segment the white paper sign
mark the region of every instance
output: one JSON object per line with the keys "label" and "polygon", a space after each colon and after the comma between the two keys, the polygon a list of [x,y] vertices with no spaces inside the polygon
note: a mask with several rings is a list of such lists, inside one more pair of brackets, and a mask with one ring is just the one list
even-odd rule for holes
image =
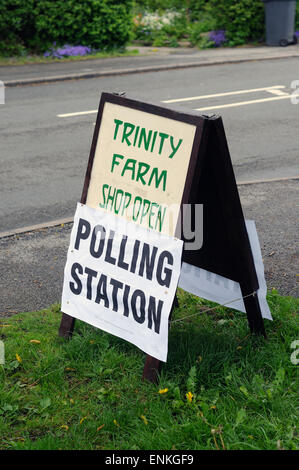
{"label": "white paper sign", "polygon": [[168,320],[177,286],[181,265],[181,258],[183,245],[182,241],[142,227],[101,210],[78,203],[73,226],[64,274],[61,311],[132,343],[148,354],[166,363],[168,346]]}
{"label": "white paper sign", "polygon": [[[216,274],[183,262],[179,283],[179,287],[197,296],[243,312],[246,312],[239,283]],[[248,234],[259,284],[259,288],[257,294],[263,318],[272,319],[271,313],[266,299],[267,289],[264,273],[264,269],[259,241],[254,221],[246,220],[246,226]]]}
{"label": "white paper sign", "polygon": [[273,320],[266,298],[267,292],[267,287],[264,272],[264,267],[260,245],[256,228],[254,220],[247,220],[245,221],[250,243],[252,252],[259,285],[259,290],[258,288],[257,294],[263,318],[266,318],[270,320]]}

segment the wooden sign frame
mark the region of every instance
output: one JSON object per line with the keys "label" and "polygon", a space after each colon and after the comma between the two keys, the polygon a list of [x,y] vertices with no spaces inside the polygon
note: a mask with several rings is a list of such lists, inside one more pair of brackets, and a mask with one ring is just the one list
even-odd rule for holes
{"label": "wooden sign frame", "polygon": [[[92,170],[105,103],[111,103],[195,126],[196,128],[181,204],[203,204],[204,209],[203,236],[203,247],[196,251],[183,251],[183,261],[240,283],[249,325],[251,332],[266,335],[259,302],[256,295],[250,295],[258,290],[259,286],[253,258],[232,165],[221,118],[217,116],[210,117],[183,113],[167,108],[137,101],[115,94],[103,93],[101,98],[83,188],[81,203],[86,203]],[[162,364],[159,360],[147,355],[143,374],[143,378],[153,382],[157,380]],[[69,339],[74,331],[75,318],[63,313],[58,335]],[[180,219],[177,225],[176,233],[182,234]],[[176,297],[172,308],[178,305]]]}

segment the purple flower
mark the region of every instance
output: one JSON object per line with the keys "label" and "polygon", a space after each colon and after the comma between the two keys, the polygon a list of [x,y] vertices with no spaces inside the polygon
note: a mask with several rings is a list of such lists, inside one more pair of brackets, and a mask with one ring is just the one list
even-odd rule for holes
{"label": "purple flower", "polygon": [[[75,46],[74,46],[66,44],[61,47],[59,47],[55,49],[53,47],[48,51],[44,53],[44,57],[48,57],[51,56],[55,58],[60,58],[72,56],[82,56],[86,55],[91,54],[92,51],[90,47],[81,45]],[[53,44],[56,45],[56,43]]]}
{"label": "purple flower", "polygon": [[299,31],[296,31],[295,34],[296,37],[299,38]]}
{"label": "purple flower", "polygon": [[218,30],[216,31],[212,31],[209,33],[209,37],[210,41],[214,42],[215,47],[218,47],[222,45],[226,40],[225,30]]}

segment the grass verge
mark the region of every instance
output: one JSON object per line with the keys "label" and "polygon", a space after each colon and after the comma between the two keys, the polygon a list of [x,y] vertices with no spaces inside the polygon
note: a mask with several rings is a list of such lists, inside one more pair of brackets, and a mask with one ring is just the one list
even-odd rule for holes
{"label": "grass verge", "polygon": [[[267,298],[274,318],[273,322],[266,321],[268,340],[250,335],[245,315],[223,307],[174,324],[170,330],[168,362],[164,367],[158,385],[141,381],[145,355],[131,344],[77,321],[73,338],[68,342],[56,336],[61,316],[58,304],[42,311],[22,314],[1,321],[0,338],[5,344],[6,363],[0,367],[0,449],[153,449],[298,449],[298,367],[291,362],[291,343],[299,338],[299,299],[283,297],[273,290]],[[197,312],[213,304],[179,290],[180,309],[175,310],[174,319]]]}
{"label": "grass verge", "polygon": [[24,65],[37,64],[61,63],[77,61],[81,61],[94,59],[107,58],[119,57],[134,56],[139,54],[138,49],[132,49],[130,50],[120,51],[100,52],[84,56],[72,56],[61,59],[51,57],[47,57],[36,55],[19,56],[11,57],[0,57],[0,66]]}

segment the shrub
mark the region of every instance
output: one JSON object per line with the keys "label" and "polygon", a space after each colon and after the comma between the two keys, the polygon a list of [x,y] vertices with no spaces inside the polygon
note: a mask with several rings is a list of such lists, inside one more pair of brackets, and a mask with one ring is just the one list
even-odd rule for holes
{"label": "shrub", "polygon": [[[201,47],[203,42],[209,46],[215,44],[207,39],[205,33],[215,28],[215,23],[213,17],[204,10],[204,6],[208,0],[179,0],[138,0],[135,10],[134,25],[134,38],[140,40],[146,45],[163,46],[161,45],[178,46],[178,41],[187,39],[193,46],[197,45]],[[166,9],[166,6],[171,7]]]}
{"label": "shrub", "polygon": [[34,7],[34,0],[28,0],[25,2],[21,0],[1,0],[0,25],[0,54],[8,56],[15,54],[22,54],[26,50],[25,45],[35,33],[34,22],[34,15],[33,11]]}
{"label": "shrub", "polygon": [[186,17],[180,12],[169,10],[165,10],[163,13],[158,11],[153,13],[147,12],[137,15],[134,20],[134,30],[135,38],[143,41],[144,44],[152,44],[155,46],[161,46],[165,44],[169,44],[174,46],[178,45],[177,41],[183,38],[186,33],[188,27]]}
{"label": "shrub", "polygon": [[225,30],[228,41],[228,45],[237,45],[242,44],[248,41],[258,41],[264,36],[264,7],[261,0],[210,0],[206,4],[206,10],[212,14],[216,23],[216,29],[221,30]]}
{"label": "shrub", "polygon": [[[262,39],[264,35],[264,6],[261,0],[137,0],[136,3],[139,10],[143,8],[146,11],[152,11],[165,12],[165,9],[174,9],[186,17],[188,23],[186,32],[192,45],[196,45],[207,47],[217,46],[223,44],[231,46],[242,44],[249,41],[258,41]],[[208,37],[205,33],[212,30],[216,31],[225,31],[225,40],[218,41],[218,37],[216,32],[216,41],[212,38]]]}
{"label": "shrub", "polygon": [[123,0],[119,2],[112,0],[58,0],[54,1],[49,0],[2,0],[2,5],[0,21],[0,52],[3,56],[28,50],[39,52],[45,51],[55,42],[59,45],[70,44],[87,46],[97,49],[105,50],[124,46],[130,38],[132,27],[132,14],[133,0]]}
{"label": "shrub", "polygon": [[185,11],[187,10],[188,15],[191,16],[191,19],[197,19],[198,15],[202,11],[204,7],[208,2],[210,0],[136,0],[135,3],[138,9],[142,8],[141,9],[149,11],[160,11],[160,12],[172,9]]}
{"label": "shrub", "polygon": [[211,42],[207,34],[210,31],[214,29],[216,25],[214,20],[212,16],[204,13],[201,18],[197,21],[191,22],[188,27],[188,37],[190,42],[192,46],[197,46],[205,48],[206,47],[212,47],[214,42]]}

